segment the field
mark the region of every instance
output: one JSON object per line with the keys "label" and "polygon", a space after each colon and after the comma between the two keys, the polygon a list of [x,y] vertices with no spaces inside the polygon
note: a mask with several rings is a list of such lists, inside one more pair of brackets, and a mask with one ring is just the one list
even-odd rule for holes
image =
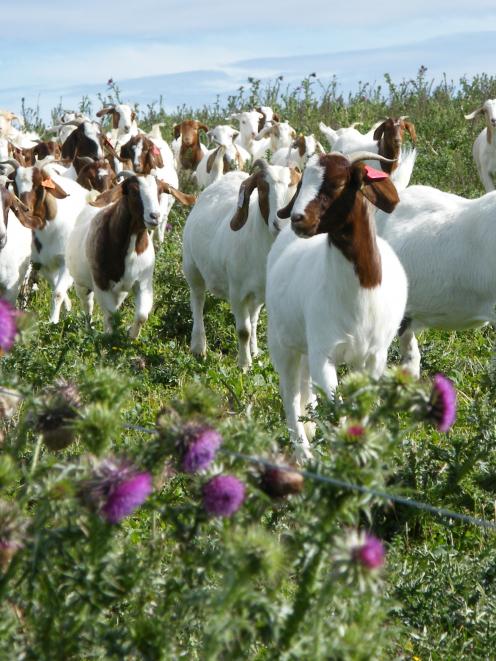
{"label": "field", "polygon": [[[239,453],[287,463],[291,457],[275,373],[266,350],[264,313],[259,334],[262,351],[247,375],[236,367],[236,334],[228,305],[209,295],[205,310],[208,356],[200,362],[188,349],[191,324],[188,290],[181,271],[181,232],[188,211],[175,204],[171,216],[172,227],[156,259],[154,311],[136,342],[125,335],[134,309],[127,301],[111,335],[104,335],[99,311],[90,327],[72,291],[73,312],[55,326],[48,324],[49,288],[43,280],[30,296],[19,339],[1,362],[2,385],[22,392],[22,404],[6,425],[0,464],[0,564],[0,657],[4,659],[376,659],[488,659],[496,645],[496,531],[416,509],[306,477],[302,490],[284,498],[274,496],[274,474]],[[416,384],[398,369],[397,344],[390,351],[391,372],[379,383],[341,371],[342,384],[335,402],[321,402],[315,415],[319,429],[314,460],[304,467],[309,471],[496,522],[496,374],[493,360],[494,328],[488,327],[462,333],[426,332],[421,335],[422,379]],[[169,116],[156,105],[140,110],[141,127],[164,121],[163,136],[170,141],[175,122],[193,116],[212,126],[223,122],[228,113],[262,103],[276,108],[300,132],[318,134],[319,120],[337,128],[361,120],[366,128],[387,115],[408,115],[416,126],[419,153],[412,181],[474,198],[483,193],[470,150],[483,122],[468,123],[462,116],[496,95],[496,79],[482,75],[474,79],[433,85],[422,68],[416,79],[395,85],[387,76],[383,88],[364,87],[345,100],[310,74],[296,91],[284,91],[280,80],[265,88],[255,79],[223,108],[183,109]],[[153,474],[153,491],[141,507],[117,524],[109,523],[98,509],[93,482],[99,462],[118,456]],[[179,440],[189,422],[217,428],[225,439],[213,463],[204,473],[181,472]],[[236,475],[246,486],[246,500],[231,517],[206,516],[201,489],[216,474]],[[425,405],[436,372],[451,378],[457,390],[457,420],[450,432],[441,433],[425,419]],[[77,412],[71,424],[77,438],[64,449],[50,449],[49,414],[56,420],[61,404],[60,378],[67,379]],[[386,548],[386,566],[374,570],[360,562],[352,551],[355,531],[370,531]],[[25,109],[25,117],[34,128],[43,129],[36,111]],[[116,100],[120,91],[112,84],[104,100]],[[364,432],[355,437],[349,429],[359,424]]]}

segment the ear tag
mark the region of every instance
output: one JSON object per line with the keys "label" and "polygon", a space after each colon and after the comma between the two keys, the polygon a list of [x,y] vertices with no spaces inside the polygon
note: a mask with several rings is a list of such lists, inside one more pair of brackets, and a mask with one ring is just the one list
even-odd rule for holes
{"label": "ear tag", "polygon": [[154,145],[151,150],[153,155],[156,156],[160,156],[160,151],[158,147]]}
{"label": "ear tag", "polygon": [[237,208],[242,208],[244,204],[244,189],[242,188],[240,188],[239,195],[238,194]]}
{"label": "ear tag", "polygon": [[49,176],[48,178],[42,181],[41,185],[45,188],[55,189],[56,187],[54,183]]}
{"label": "ear tag", "polygon": [[365,165],[365,174],[368,180],[383,180],[389,178],[388,174],[382,171],[380,171],[368,165]]}

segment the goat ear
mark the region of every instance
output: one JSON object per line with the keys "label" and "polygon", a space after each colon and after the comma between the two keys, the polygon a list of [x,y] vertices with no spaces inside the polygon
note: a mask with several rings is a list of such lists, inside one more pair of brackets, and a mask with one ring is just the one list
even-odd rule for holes
{"label": "goat ear", "polygon": [[132,111],[131,114],[131,121],[135,121],[137,116],[135,111]]}
{"label": "goat ear", "polygon": [[17,202],[11,206],[11,209],[22,225],[27,228],[32,230],[43,229],[46,223],[39,217],[35,215],[29,215],[26,213],[24,211]]}
{"label": "goat ear", "polygon": [[464,115],[465,119],[469,120],[473,120],[474,119],[480,114],[484,114],[485,110],[484,111],[484,107],[481,107],[476,110],[466,115]]}
{"label": "goat ear", "polygon": [[293,186],[297,185],[300,181],[302,176],[302,173],[299,167],[295,166],[296,167],[290,167],[290,185]]}
{"label": "goat ear", "polygon": [[412,140],[415,144],[417,139],[415,127],[413,123],[412,122],[404,121],[405,130],[409,133]]}
{"label": "goat ear", "polygon": [[273,115],[273,121],[278,122],[280,122],[280,118],[279,114],[275,113]]}
{"label": "goat ear", "polygon": [[184,205],[189,206],[195,204],[196,200],[196,196],[184,193],[173,187],[164,181],[159,179],[158,184],[160,194],[161,193],[166,193],[171,195],[179,202]]}
{"label": "goat ear", "polygon": [[382,122],[375,130],[373,135],[373,139],[377,141],[381,139],[384,132],[385,126],[385,122]]}
{"label": "goat ear", "polygon": [[243,227],[247,221],[249,210],[249,203],[252,192],[257,186],[259,174],[260,173],[256,172],[243,181],[240,187],[239,191],[236,211],[230,222],[230,226],[233,231],[237,231]]}
{"label": "goat ear", "polygon": [[117,185],[112,188],[104,192],[99,195],[93,200],[89,202],[90,205],[96,207],[101,208],[106,206],[114,202],[119,199],[122,195],[122,185]]}
{"label": "goat ear", "polygon": [[200,123],[198,126],[198,130],[202,130],[206,132],[208,132],[209,128],[204,124]]}
{"label": "goat ear", "polygon": [[67,198],[69,194],[64,191],[59,185],[51,179],[50,175],[43,171],[42,170],[42,175],[43,179],[41,184],[44,189],[49,193],[58,199],[62,199]]}
{"label": "goat ear", "polygon": [[399,202],[399,197],[396,188],[388,175],[370,168],[362,163],[358,163],[353,166],[352,175],[353,179],[360,184],[360,189],[363,195],[376,207],[387,213],[391,213]]}
{"label": "goat ear", "polygon": [[174,138],[177,139],[180,137],[181,133],[181,126],[179,125],[175,125],[173,128],[173,130]]}
{"label": "goat ear", "polygon": [[290,217],[295,202],[297,198],[301,188],[301,177],[298,182],[297,187],[295,193],[293,197],[287,205],[283,208],[277,211],[277,216],[282,219],[286,219]]}
{"label": "goat ear", "polygon": [[119,114],[117,111],[113,110],[112,113],[112,125],[113,129],[118,129],[119,121]]}
{"label": "goat ear", "polygon": [[75,156],[76,152],[77,145],[78,139],[77,128],[67,137],[62,146],[61,154],[62,158],[73,160]]}

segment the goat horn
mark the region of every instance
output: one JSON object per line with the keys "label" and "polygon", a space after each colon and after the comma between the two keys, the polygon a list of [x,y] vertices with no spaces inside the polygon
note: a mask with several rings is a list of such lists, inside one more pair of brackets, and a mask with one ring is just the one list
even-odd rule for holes
{"label": "goat horn", "polygon": [[[364,160],[377,160],[381,162],[388,163],[392,163],[396,161],[396,159],[390,159],[380,155],[376,153],[365,151],[358,151],[345,155],[348,159],[351,165]],[[333,153],[339,153],[338,151]]]}
{"label": "goat horn", "polygon": [[97,117],[100,117],[110,112],[114,111],[115,107],[115,105],[111,105],[113,106],[108,106],[100,109],[96,114]]}
{"label": "goat horn", "polygon": [[135,172],[127,170],[123,170],[117,174],[116,175],[116,179],[123,177],[126,179],[137,176]]}
{"label": "goat horn", "polygon": [[15,159],[11,158],[8,159],[3,161],[0,161],[0,164],[8,164],[12,166],[17,170],[17,168],[21,167],[20,163]]}
{"label": "goat horn", "polygon": [[75,126],[79,126],[86,121],[82,119],[76,120],[70,120],[61,124],[62,127],[67,126],[71,126],[71,125]]}
{"label": "goat horn", "polygon": [[15,200],[19,203],[21,207],[24,212],[28,212],[29,211],[29,207],[11,190],[8,191],[13,195],[13,196]]}
{"label": "goat horn", "polygon": [[94,164],[96,161],[90,157],[88,156],[77,156],[77,158],[80,162],[81,161],[86,164]]}
{"label": "goat horn", "polygon": [[410,116],[406,115],[404,116],[400,116],[400,120],[404,120],[408,118]]}

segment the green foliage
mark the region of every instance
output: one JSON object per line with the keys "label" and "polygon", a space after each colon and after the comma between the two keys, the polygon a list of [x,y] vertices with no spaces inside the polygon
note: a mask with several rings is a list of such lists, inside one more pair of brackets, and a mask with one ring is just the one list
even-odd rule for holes
{"label": "green foliage", "polygon": [[[173,227],[157,255],[154,311],[136,342],[124,333],[133,313],[126,302],[111,336],[103,334],[100,313],[89,327],[74,298],[74,311],[56,326],[48,324],[49,290],[42,280],[28,302],[39,320],[25,326],[12,352],[1,359],[1,384],[24,395],[14,416],[4,420],[4,438],[0,460],[0,552],[9,540],[18,545],[0,556],[0,658],[75,659],[368,659],[487,658],[495,644],[495,533],[307,478],[303,489],[286,498],[270,497],[263,465],[240,458],[240,453],[288,463],[290,454],[276,377],[263,342],[265,320],[261,317],[261,352],[249,374],[240,373],[235,362],[237,337],[228,305],[208,295],[205,310],[208,355],[200,362],[188,350],[191,321],[187,287],[181,274],[181,231],[187,212],[176,205],[170,215]],[[378,384],[363,375],[340,373],[341,385],[333,403],[322,399],[312,418],[317,427],[311,470],[370,488],[413,497],[430,504],[493,520],[496,485],[496,380],[493,360],[494,330],[490,327],[463,333],[426,332],[421,339],[423,381],[416,383],[394,368]],[[300,132],[318,134],[319,120],[336,128],[361,120],[365,130],[387,114],[408,114],[417,127],[419,154],[413,180],[471,197],[483,193],[471,156],[471,145],[478,129],[462,116],[496,94],[496,80],[485,75],[434,85],[422,67],[415,79],[373,87],[365,82],[345,100],[335,79],[325,88],[312,73],[296,89],[284,88],[282,77],[265,86],[254,78],[226,103],[195,110],[184,107],[166,115],[161,101],[137,112],[144,130],[163,122],[163,135],[170,140],[174,123],[192,115],[208,124],[223,123],[227,113],[261,104],[271,105]],[[94,492],[95,473],[103,462],[124,462],[153,474],[154,491],[142,506],[118,524],[107,523]],[[225,439],[211,466],[199,475],[180,472],[181,430],[191,420],[216,427]],[[432,374],[445,372],[457,386],[459,407],[456,425],[447,435],[422,422]],[[245,483],[247,496],[242,508],[230,518],[208,518],[202,506],[202,487],[211,476],[233,474]],[[66,447],[49,447],[40,417],[53,407],[52,423],[62,404],[52,397],[62,378],[78,392],[77,404],[61,417],[73,432]],[[351,544],[357,529],[371,530],[387,544],[387,563],[384,571],[368,572],[355,561]],[[118,85],[110,80],[102,104],[122,99]],[[40,129],[39,112],[23,109],[29,126]],[[389,362],[397,362],[397,350],[393,345]],[[81,110],[92,112],[87,99],[82,100]]]}

